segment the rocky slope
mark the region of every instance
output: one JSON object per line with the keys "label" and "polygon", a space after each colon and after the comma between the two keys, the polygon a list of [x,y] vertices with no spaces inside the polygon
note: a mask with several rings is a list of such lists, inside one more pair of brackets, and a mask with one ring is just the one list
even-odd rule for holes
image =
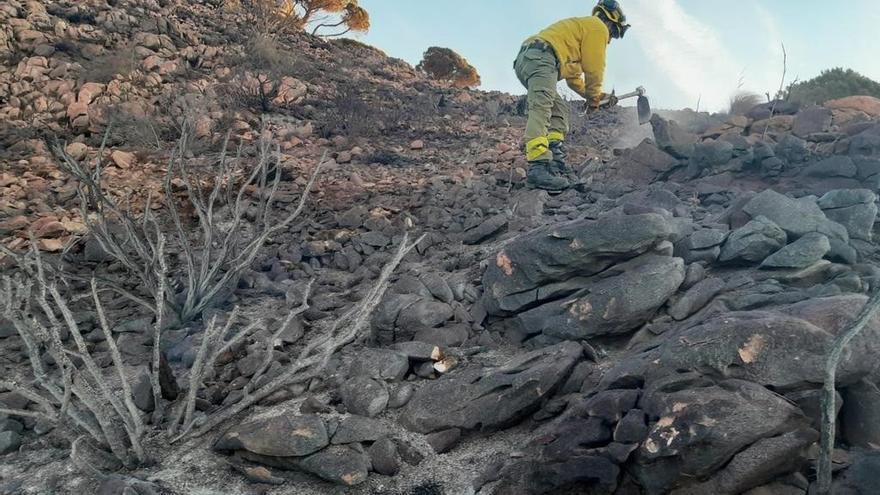
{"label": "rocky slope", "polygon": [[[310,171],[325,152],[330,158],[304,220],[270,242],[227,300],[194,323],[170,330],[164,351],[182,389],[209,318],[227,316],[235,304],[247,315],[282,319],[314,276],[311,307],[273,354],[272,373],[289,366],[299,337],[350,308],[368,289],[407,228],[428,236],[396,271],[391,287],[372,319],[369,339],[344,348],[321,379],[264,401],[205,437],[171,447],[160,435],[150,441],[156,464],[99,478],[69,464],[69,437],[32,419],[0,415],[0,493],[367,493],[408,494],[637,493],[806,494],[814,477],[822,369],[827,349],[877,286],[875,225],[880,155],[880,101],[854,97],[803,110],[781,103],[756,107],[747,116],[673,121],[655,115],[650,129],[636,129],[628,109],[578,119],[571,140],[571,161],[588,185],[557,196],[525,189],[519,142],[524,122],[517,97],[441,88],[402,62],[357,43],[295,36],[258,44],[237,19],[208,2],[140,1],[29,2],[8,0],[0,4],[0,114],[4,118],[0,135],[0,243],[19,251],[32,242],[74,272],[120,272],[87,232],[73,180],[60,171],[48,146],[61,139],[69,155],[86,163],[106,162],[105,178],[113,193],[142,206],[148,194],[160,197],[168,153],[182,129],[192,133],[191,158],[211,168],[227,136],[248,160],[262,137],[279,145],[282,169],[277,211],[291,211]],[[877,362],[879,318],[849,347],[838,373],[840,403],[835,493],[875,493],[880,409]],[[198,405],[205,414],[235,403],[263,356],[255,341],[224,358]],[[149,360],[151,317],[129,301],[109,302],[126,365],[138,373]],[[0,318],[0,370],[26,374],[27,360],[22,341],[7,320]],[[109,350],[90,309],[76,314],[89,333],[90,350],[109,367]],[[36,408],[27,398],[0,390],[0,403],[9,408]],[[135,388],[135,401],[145,412],[152,408],[148,382]],[[7,256],[3,272],[16,270]]]}

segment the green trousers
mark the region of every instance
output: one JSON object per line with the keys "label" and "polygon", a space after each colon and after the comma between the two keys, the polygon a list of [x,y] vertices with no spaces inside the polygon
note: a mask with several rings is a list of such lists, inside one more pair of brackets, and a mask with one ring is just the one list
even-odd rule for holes
{"label": "green trousers", "polygon": [[557,91],[557,85],[559,78],[559,71],[555,54],[550,51],[532,47],[521,50],[514,64],[514,69],[519,80],[528,89],[528,121],[525,133],[525,144],[527,161],[551,160],[552,156],[549,147],[551,141],[563,141],[569,130],[570,107]]}

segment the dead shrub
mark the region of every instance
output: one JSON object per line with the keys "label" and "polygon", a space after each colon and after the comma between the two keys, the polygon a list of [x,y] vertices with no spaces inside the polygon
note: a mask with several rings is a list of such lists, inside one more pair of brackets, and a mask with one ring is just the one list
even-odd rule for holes
{"label": "dead shrub", "polygon": [[481,85],[481,80],[477,70],[460,55],[449,48],[431,47],[424,54],[423,59],[416,68],[424,72],[432,79],[450,84],[458,88],[473,88]]}
{"label": "dead shrub", "polygon": [[730,101],[729,114],[731,115],[740,116],[745,115],[753,108],[762,102],[761,97],[757,94],[745,92],[740,92],[733,96]]}
{"label": "dead shrub", "polygon": [[105,84],[115,79],[117,75],[128,77],[138,68],[139,58],[136,53],[133,46],[124,46],[119,48],[111,50],[82,64],[83,68],[81,76],[91,82],[96,82]]}

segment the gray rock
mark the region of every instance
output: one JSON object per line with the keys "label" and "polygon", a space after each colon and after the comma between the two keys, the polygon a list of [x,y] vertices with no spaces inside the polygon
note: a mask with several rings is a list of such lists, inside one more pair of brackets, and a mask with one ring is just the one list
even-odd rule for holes
{"label": "gray rock", "polygon": [[408,357],[411,361],[434,361],[442,359],[442,353],[440,348],[436,345],[418,341],[400,342],[392,345],[392,349],[402,353]]}
{"label": "gray rock", "polygon": [[659,178],[669,173],[680,164],[679,160],[658,148],[654,143],[647,139],[634,148],[625,150],[622,155],[616,163],[617,172],[622,178],[630,180],[637,184],[650,184]]}
{"label": "gray rock", "polygon": [[732,233],[724,244],[719,260],[723,262],[743,262],[755,263],[763,261],[766,257],[784,246],[787,240],[787,235],[778,225],[766,217],[762,216],[757,217]]}
{"label": "gray rock", "polygon": [[835,478],[832,491],[836,495],[866,495],[880,493],[880,476],[876,476],[880,469],[880,451],[855,451],[850,454],[850,466]]}
{"label": "gray rock", "polygon": [[404,427],[417,432],[426,433],[452,428],[493,430],[513,424],[535,411],[564,381],[575,364],[582,358],[583,350],[578,343],[566,342],[519,356],[500,368],[481,370],[468,370],[444,377],[420,388],[404,410],[399,420]]}
{"label": "gray rock", "polygon": [[877,196],[872,191],[865,189],[856,189],[854,190],[838,190],[830,191],[818,200],[818,204],[829,219],[844,226],[851,238],[871,241],[873,236],[873,228],[877,218],[878,208],[876,204]]}
{"label": "gray rock", "polygon": [[769,189],[757,195],[744,206],[743,210],[752,217],[764,216],[777,225],[793,238],[797,238],[809,232],[818,232],[824,234],[830,238],[837,238],[848,242],[848,235],[843,227],[829,220],[815,202],[807,198],[796,200]]}
{"label": "gray rock", "polygon": [[767,258],[764,261],[761,265],[762,268],[806,268],[821,260],[832,249],[828,238],[824,235],[816,233],[809,233],[783,248]]}
{"label": "gray rock", "polygon": [[359,376],[394,382],[398,382],[404,379],[410,368],[408,359],[405,354],[385,349],[365,348],[359,352],[352,361],[349,371],[349,376]]}
{"label": "gray rock", "polygon": [[397,409],[402,407],[407,404],[414,394],[414,389],[412,385],[413,384],[405,383],[397,386],[391,391],[388,406],[389,409]]}
{"label": "gray rock", "polygon": [[673,121],[664,119],[655,113],[651,118],[651,123],[655,140],[659,147],[676,158],[688,158],[693,154],[694,148],[699,139],[697,136],[686,131]]}
{"label": "gray rock", "polygon": [[469,328],[469,324],[449,324],[439,328],[425,328],[417,331],[413,337],[414,340],[428,343],[446,348],[458,347],[464,344],[470,336]]}
{"label": "gray rock", "polygon": [[655,214],[617,217],[604,217],[598,220],[583,220],[537,230],[511,242],[491,260],[483,278],[484,304],[489,314],[506,315],[518,312],[539,302],[557,298],[560,291],[571,292],[572,279],[598,274],[619,261],[629,259],[649,251],[672,235],[672,227],[663,216]]}
{"label": "gray rock", "polygon": [[685,278],[680,289],[687,290],[706,278],[706,270],[702,263],[692,263],[687,266]]}
{"label": "gray rock", "polygon": [[372,442],[389,435],[389,429],[381,422],[375,419],[356,415],[350,415],[341,420],[331,440],[331,444],[347,444],[359,442]]}
{"label": "gray rock", "polygon": [[[783,392],[820,386],[824,379],[824,363],[828,347],[838,333],[848,326],[867,299],[861,294],[811,299],[784,307],[778,310],[723,313],[708,319],[702,324],[676,332],[651,349],[617,362],[603,376],[600,387],[605,388],[631,382],[635,376],[640,381],[649,381],[687,370],[698,371],[702,376],[718,379],[733,378],[751,381]],[[873,356],[880,352],[880,318],[875,318],[853,342],[841,362],[837,377],[839,386],[852,384],[873,371],[875,367]],[[697,345],[704,342],[712,345]]]}
{"label": "gray rock", "polygon": [[812,177],[826,178],[839,177],[851,178],[856,176],[858,172],[856,165],[850,157],[844,156],[833,156],[812,164],[806,167],[804,171],[804,175]]}
{"label": "gray rock", "polygon": [[219,451],[232,451],[243,450],[256,454],[275,457],[296,457],[309,455],[322,449],[329,444],[329,439],[325,424],[318,416],[310,415],[295,416],[287,412],[278,416],[256,420],[235,426],[221,436],[212,448]]}
{"label": "gray rock", "polygon": [[366,377],[354,377],[345,381],[340,389],[342,400],[348,411],[353,414],[369,417],[374,417],[386,409],[389,399],[389,393],[385,385],[373,379]]}
{"label": "gray rock", "polygon": [[0,317],[0,338],[6,338],[17,334],[17,332],[11,321],[1,316]]}
{"label": "gray rock", "polygon": [[736,454],[731,461],[707,481],[691,485],[683,489],[676,490],[676,495],[700,495],[704,494],[741,493],[798,471],[808,459],[807,449],[819,439],[818,431],[804,428],[774,437],[760,439],[743,451]]}
{"label": "gray rock", "polygon": [[810,135],[829,131],[832,123],[832,110],[818,106],[805,109],[799,112],[795,117],[792,131],[795,136],[806,139]]}
{"label": "gray rock", "polygon": [[143,367],[138,370],[138,373],[132,385],[132,391],[133,401],[136,407],[145,412],[152,412],[155,406],[149,369]]}
{"label": "gray rock", "polygon": [[842,392],[843,398],[843,405],[840,417],[841,421],[842,433],[848,444],[855,447],[861,447],[869,449],[877,449],[880,445],[880,388],[875,384],[867,380],[863,380],[847,388]]}
{"label": "gray rock", "polygon": [[704,280],[698,283],[686,292],[669,310],[669,315],[679,321],[684,320],[701,309],[725,289],[725,283],[722,279],[713,277]]}
{"label": "gray rock", "polygon": [[4,431],[0,433],[0,455],[4,455],[17,452],[20,447],[22,442],[21,435],[14,431]]}
{"label": "gray rock", "polygon": [[818,205],[823,211],[833,209],[843,208],[865,204],[870,204],[877,201],[877,195],[872,191],[868,189],[838,189],[829,191],[816,201]]}
{"label": "gray rock", "polygon": [[419,279],[422,283],[435,298],[445,303],[450,304],[455,300],[454,294],[445,279],[437,273],[426,273],[419,277]]}
{"label": "gray rock", "polygon": [[703,229],[695,232],[688,237],[687,243],[687,247],[692,250],[696,250],[705,249],[721,245],[727,239],[729,232],[716,229]]}
{"label": "gray rock", "polygon": [[699,170],[706,169],[711,169],[718,166],[723,165],[733,159],[734,151],[734,147],[732,143],[725,141],[717,140],[719,141],[706,141],[696,144],[690,159],[690,165]]}
{"label": "gray rock", "polygon": [[[631,472],[647,493],[664,493],[676,485],[689,485],[696,479],[706,477],[726,465],[739,453],[763,440],[794,432],[800,435],[815,434],[797,408],[782,397],[757,384],[739,380],[725,380],[716,384],[695,382],[692,375],[673,375],[650,386],[642,400],[646,412],[652,417],[661,418],[652,428],[646,440],[639,446],[637,462],[631,467]],[[772,458],[777,461],[792,449],[762,449],[773,452]],[[712,493],[739,493],[733,491]]]}
{"label": "gray rock", "polygon": [[159,495],[163,490],[156,484],[140,480],[129,476],[110,475],[103,479],[103,480],[94,495]]}
{"label": "gray rock", "polygon": [[790,134],[785,134],[775,148],[775,153],[776,157],[786,162],[793,164],[801,163],[807,160],[810,155],[806,141]]}
{"label": "gray rock", "polygon": [[24,430],[24,427],[22,423],[16,420],[9,418],[4,415],[0,414],[0,432],[9,431],[21,434]]}
{"label": "gray rock", "polygon": [[449,452],[457,446],[461,437],[461,431],[458,427],[427,434],[426,436],[426,440],[436,454],[443,454]]}
{"label": "gray rock", "polygon": [[604,273],[602,278],[588,285],[582,290],[562,300],[546,304],[519,314],[514,319],[526,334],[542,333],[546,336],[561,340],[575,340],[604,335],[616,335],[628,333],[648,321],[656,312],[679,288],[684,279],[684,263],[682,259],[663,256],[646,255],[629,262],[618,265]]}
{"label": "gray rock", "polygon": [[397,446],[391,439],[385,437],[373,443],[368,450],[373,470],[377,473],[388,476],[394,476],[400,471],[400,458]]}
{"label": "gray rock", "polygon": [[633,409],[626,414],[616,426],[613,434],[613,438],[616,442],[625,443],[640,443],[646,439],[649,430],[647,423],[647,417],[643,410]]}
{"label": "gray rock", "polygon": [[471,245],[478,244],[488,240],[503,230],[508,225],[508,219],[506,215],[499,214],[491,217],[485,220],[477,226],[464,232],[463,243]]}
{"label": "gray rock", "polygon": [[370,466],[370,460],[365,454],[344,446],[336,446],[329,447],[300,461],[297,465],[303,470],[330,482],[346,486],[355,486],[367,480]]}
{"label": "gray rock", "polygon": [[397,319],[397,326],[403,329],[415,329],[427,327],[436,327],[453,318],[454,312],[453,308],[448,304],[434,300],[421,300],[410,306],[405,311],[401,312]]}

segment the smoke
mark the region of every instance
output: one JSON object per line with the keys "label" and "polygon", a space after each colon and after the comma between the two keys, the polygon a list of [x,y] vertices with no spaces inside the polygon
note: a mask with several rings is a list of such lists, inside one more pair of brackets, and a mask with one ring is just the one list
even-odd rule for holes
{"label": "smoke", "polygon": [[726,108],[730,95],[736,91],[741,69],[736,60],[723,43],[718,33],[710,27],[685,11],[677,0],[631,0],[630,7],[639,18],[651,20],[639,24],[639,29],[634,31],[634,37],[649,59],[656,65],[659,72],[663,74],[691,101],[702,100],[703,107],[716,111]]}

